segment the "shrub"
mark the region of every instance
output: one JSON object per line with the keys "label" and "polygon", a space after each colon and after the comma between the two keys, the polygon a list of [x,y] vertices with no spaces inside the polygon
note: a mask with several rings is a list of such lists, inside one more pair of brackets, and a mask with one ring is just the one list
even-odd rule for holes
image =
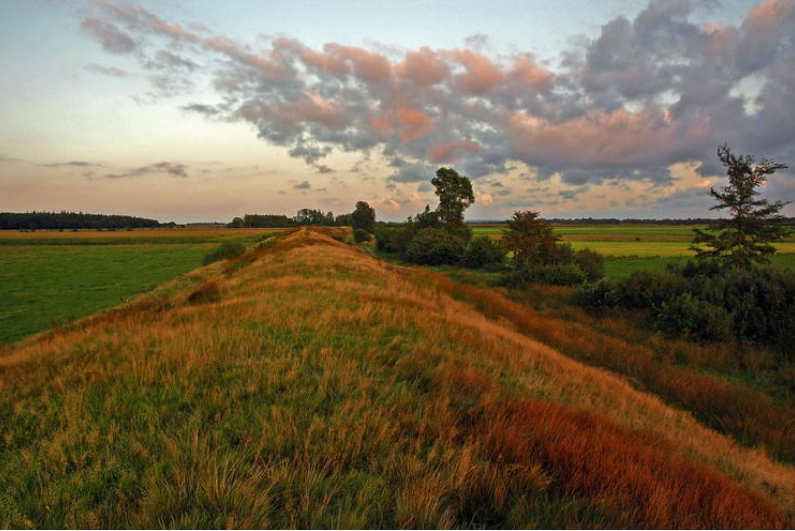
{"label": "shrub", "polygon": [[684,293],[662,303],[657,309],[654,318],[655,326],[663,332],[689,334],[705,340],[725,340],[731,337],[734,324],[731,314],[723,308],[698,299],[689,293]]}
{"label": "shrub", "polygon": [[355,243],[359,243],[373,240],[373,235],[369,232],[361,228],[353,229],[353,236]]}
{"label": "shrub", "polygon": [[491,264],[500,263],[503,259],[505,253],[496,242],[487,236],[480,236],[470,241],[465,250],[461,262],[465,267],[476,268],[481,268]]}
{"label": "shrub", "polygon": [[202,284],[193,292],[189,296],[187,301],[191,304],[202,304],[219,302],[221,299],[220,286],[216,280],[211,280]]}
{"label": "shrub", "polygon": [[376,247],[379,251],[387,253],[397,253],[402,254],[405,250],[408,243],[417,232],[413,225],[408,225],[400,228],[382,228],[377,230],[375,234],[376,242]]}
{"label": "shrub", "polygon": [[579,268],[585,273],[586,277],[589,282],[594,282],[604,277],[604,257],[600,254],[590,249],[583,249],[574,253],[574,261]]}
{"label": "shrub", "polygon": [[687,289],[685,278],[674,274],[664,273],[636,272],[618,282],[616,288],[618,303],[622,306],[630,308],[653,308],[682,293]]}
{"label": "shrub", "polygon": [[463,223],[458,224],[446,224],[442,225],[443,230],[455,236],[460,239],[464,242],[469,242],[472,238],[473,233],[471,227]]}
{"label": "shrub", "polygon": [[408,261],[418,264],[436,265],[457,263],[462,257],[464,253],[464,242],[459,238],[441,229],[427,228],[419,231],[411,240],[406,247],[404,255]]}
{"label": "shrub", "polygon": [[616,306],[618,299],[614,283],[604,279],[597,282],[585,284],[576,291],[574,295],[574,302],[580,306],[587,308],[600,309],[606,309]]}
{"label": "shrub", "polygon": [[239,243],[223,242],[216,248],[205,256],[203,264],[207,265],[217,261],[233,258],[242,255],[246,250],[245,245]]}
{"label": "shrub", "polygon": [[507,273],[503,276],[502,284],[511,287],[518,287],[524,284],[535,283],[566,286],[571,286],[582,285],[586,280],[586,274],[575,264],[551,263],[553,264],[540,264],[528,267],[518,267]]}
{"label": "shrub", "polygon": [[575,257],[575,252],[573,246],[569,243],[558,243],[557,246],[558,254],[558,258],[561,262],[566,263],[570,263],[574,261]]}

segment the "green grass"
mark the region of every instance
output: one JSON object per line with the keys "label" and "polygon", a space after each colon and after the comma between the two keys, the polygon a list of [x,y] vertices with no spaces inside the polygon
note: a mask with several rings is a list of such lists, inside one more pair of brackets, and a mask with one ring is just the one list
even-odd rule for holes
{"label": "green grass", "polygon": [[[606,259],[605,264],[605,277],[613,279],[622,278],[639,271],[646,271],[654,273],[660,272],[664,272],[669,264],[684,264],[688,258],[679,256],[670,256],[666,257],[614,257]],[[771,264],[776,267],[787,268],[791,270],[795,270],[795,254],[778,254],[771,258]]]}
{"label": "green grass", "polygon": [[42,245],[5,247],[0,253],[0,344],[12,342],[59,324],[111,307],[201,265],[202,259],[209,249],[207,245],[164,245],[139,244],[133,245],[92,246],[50,246]]}

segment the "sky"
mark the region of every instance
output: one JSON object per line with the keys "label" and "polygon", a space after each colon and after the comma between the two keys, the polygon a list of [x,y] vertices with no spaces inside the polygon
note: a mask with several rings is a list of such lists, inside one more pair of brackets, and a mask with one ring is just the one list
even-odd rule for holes
{"label": "sky", "polygon": [[[345,213],[360,199],[374,206],[380,219],[399,220],[437,203],[429,181],[438,167],[451,167],[472,179],[476,202],[467,212],[467,219],[505,219],[517,210],[536,210],[546,217],[681,218],[715,216],[708,188],[724,183],[725,171],[716,157],[717,146],[795,166],[795,0],[535,1],[364,1],[158,0],[1,0],[0,17],[0,211],[61,210],[138,215],[166,221],[226,221],[246,213],[292,214],[303,207]],[[795,173],[789,168],[771,177],[762,194],[772,199],[795,200]],[[795,205],[783,212],[795,216]]]}

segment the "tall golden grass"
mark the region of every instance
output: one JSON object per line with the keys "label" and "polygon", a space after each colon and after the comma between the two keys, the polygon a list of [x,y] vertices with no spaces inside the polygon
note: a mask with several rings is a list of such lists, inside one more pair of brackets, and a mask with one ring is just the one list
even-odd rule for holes
{"label": "tall golden grass", "polygon": [[[747,449],[608,372],[584,365],[521,333],[514,321],[449,296],[437,281],[375,259],[345,242],[346,233],[337,229],[297,229],[233,262],[206,266],[193,273],[193,286],[171,289],[5,349],[0,358],[0,527],[673,527],[790,527],[795,510],[795,470],[770,460],[763,451]],[[217,289],[219,301],[190,304],[189,297],[208,282]]]}

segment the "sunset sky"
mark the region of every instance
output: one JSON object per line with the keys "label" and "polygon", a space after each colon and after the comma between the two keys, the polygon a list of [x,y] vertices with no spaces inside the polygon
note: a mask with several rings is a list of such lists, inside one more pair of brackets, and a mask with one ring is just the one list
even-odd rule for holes
{"label": "sunset sky", "polygon": [[[468,219],[504,219],[517,209],[539,210],[544,217],[704,217],[713,203],[706,191],[724,176],[715,154],[719,144],[795,166],[795,0],[607,1],[590,4],[580,1],[350,1],[346,2],[229,0],[1,0],[0,9],[0,211],[63,210],[140,215],[167,221],[226,221],[242,213],[293,213],[303,207],[347,213],[358,199],[369,201],[381,219],[403,219],[436,201],[428,181],[439,166],[450,166],[473,179],[477,202],[467,213]],[[775,174],[763,193],[770,198],[795,200],[795,169]]]}

